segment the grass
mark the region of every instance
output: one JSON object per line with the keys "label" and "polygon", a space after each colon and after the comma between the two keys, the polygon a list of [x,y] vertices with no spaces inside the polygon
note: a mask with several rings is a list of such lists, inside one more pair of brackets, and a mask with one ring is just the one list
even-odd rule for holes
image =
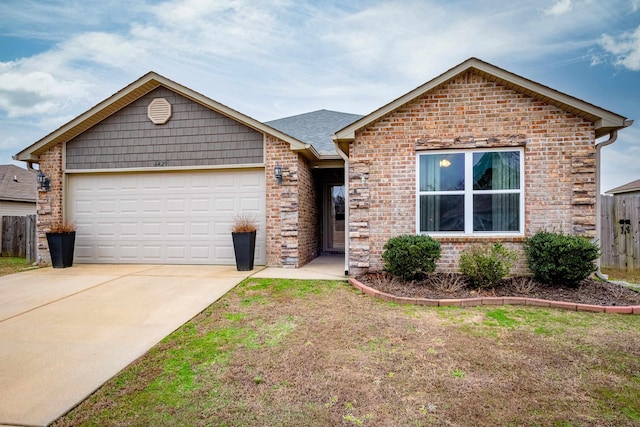
{"label": "grass", "polygon": [[380,426],[481,425],[640,426],[640,317],[563,311],[545,308],[501,307],[448,308],[409,307],[386,303],[364,296],[343,282],[249,279],[237,287],[136,361],[54,425],[119,426],[155,425],[226,426]]}
{"label": "grass", "polygon": [[609,280],[619,280],[628,282],[634,284],[640,284],[640,270],[634,270],[628,271],[609,268],[602,268],[602,272],[608,276],[609,276]]}
{"label": "grass", "polygon": [[15,273],[22,271],[31,267],[31,265],[27,264],[25,258],[13,257],[0,257],[0,276],[7,275]]}

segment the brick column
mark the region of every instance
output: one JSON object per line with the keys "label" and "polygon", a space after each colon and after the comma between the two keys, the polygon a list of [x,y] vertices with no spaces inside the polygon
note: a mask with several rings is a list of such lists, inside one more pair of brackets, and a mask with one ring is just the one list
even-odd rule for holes
{"label": "brick column", "polygon": [[39,165],[41,171],[50,178],[50,192],[38,191],[37,206],[37,224],[38,258],[41,263],[47,265],[51,263],[46,236],[46,233],[54,223],[63,222],[62,207],[62,197],[63,191],[62,184],[63,180],[62,161],[62,145],[58,144],[41,155]]}

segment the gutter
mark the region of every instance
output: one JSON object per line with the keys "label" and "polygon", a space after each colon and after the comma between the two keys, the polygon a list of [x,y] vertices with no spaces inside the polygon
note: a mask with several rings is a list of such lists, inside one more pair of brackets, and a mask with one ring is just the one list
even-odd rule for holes
{"label": "gutter", "polygon": [[345,257],[344,270],[345,276],[349,276],[349,256],[350,252],[349,237],[349,222],[350,218],[349,199],[349,158],[340,148],[338,143],[334,141],[337,152],[344,161],[344,171],[345,193]]}
{"label": "gutter", "polygon": [[[617,130],[614,130],[609,133],[609,139],[600,143],[596,144],[596,219],[596,241],[598,245],[601,241],[601,236],[602,232],[601,229],[602,225],[601,214],[602,207],[601,198],[601,149],[614,143],[617,139]],[[601,272],[601,255],[596,261],[597,269],[595,273],[598,278],[606,281],[608,280],[608,276]]]}

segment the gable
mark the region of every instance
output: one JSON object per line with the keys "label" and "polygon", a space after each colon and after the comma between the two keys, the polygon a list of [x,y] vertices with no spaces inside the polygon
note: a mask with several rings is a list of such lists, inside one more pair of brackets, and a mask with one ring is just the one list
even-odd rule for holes
{"label": "gable", "polygon": [[[264,138],[262,133],[187,98],[165,87],[160,86],[66,143],[66,168],[70,170],[128,168],[202,166],[260,164],[264,162],[263,147]],[[171,109],[171,114],[166,123],[156,124],[148,117],[148,107],[160,99],[166,100]]]}
{"label": "gable", "polygon": [[[20,160],[31,164],[40,162],[40,156],[52,148],[75,138],[108,118],[150,92],[160,87],[168,88],[172,91],[205,107],[217,112],[265,135],[270,135],[288,143],[291,150],[300,152],[307,158],[312,159],[317,158],[318,154],[313,147],[226,106],[153,72],[150,72],[90,109],[13,156],[14,160]],[[164,122],[164,118],[157,118],[158,125]]]}
{"label": "gable", "polygon": [[486,146],[493,141],[503,146],[506,140],[519,140],[506,145],[522,145],[526,135],[539,134],[543,137],[553,126],[556,133],[556,124],[561,123],[566,132],[572,133],[579,130],[588,138],[593,135],[594,127],[590,121],[565,111],[557,106],[517,91],[485,76],[472,69],[464,72],[402,105],[354,132],[357,138],[371,134],[390,140],[402,139],[412,134],[411,142],[416,144],[416,149],[435,149]]}
{"label": "gable", "polygon": [[337,132],[332,137],[336,142],[346,143],[355,139],[355,132],[367,126],[417,98],[437,88],[458,76],[471,70],[487,79],[496,82],[517,92],[556,106],[563,110],[593,123],[596,137],[600,137],[629,126],[634,122],[624,117],[522,77],[475,58],[471,58],[464,62],[380,108],[359,120]]}

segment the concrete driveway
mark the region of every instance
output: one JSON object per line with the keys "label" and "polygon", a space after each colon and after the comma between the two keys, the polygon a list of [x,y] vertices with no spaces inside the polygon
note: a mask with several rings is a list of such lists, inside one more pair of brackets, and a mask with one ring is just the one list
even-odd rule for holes
{"label": "concrete driveway", "polygon": [[219,298],[245,278],[255,272],[237,272],[234,266],[176,266],[126,265],[78,265],[67,269],[46,268],[0,277],[0,425],[46,426],[79,403],[109,379],[168,335]]}

